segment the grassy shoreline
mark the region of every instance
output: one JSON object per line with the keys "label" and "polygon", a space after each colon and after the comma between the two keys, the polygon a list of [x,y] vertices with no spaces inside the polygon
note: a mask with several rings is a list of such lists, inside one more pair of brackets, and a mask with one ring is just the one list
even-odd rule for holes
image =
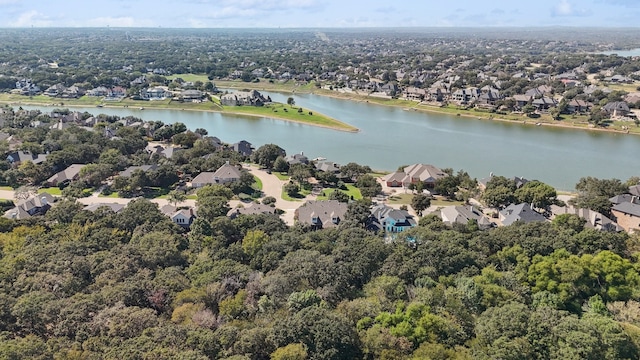
{"label": "grassy shoreline", "polygon": [[524,115],[514,114],[498,114],[480,110],[463,108],[450,105],[445,107],[408,100],[398,99],[387,99],[353,92],[346,93],[318,88],[311,83],[299,86],[292,81],[281,83],[268,83],[264,82],[254,83],[248,83],[237,81],[216,81],[216,85],[223,88],[240,89],[248,88],[265,91],[280,92],[290,94],[300,93],[305,94],[312,94],[346,100],[371,103],[377,105],[403,108],[407,111],[415,111],[448,115],[480,120],[498,121],[533,126],[546,126],[559,128],[584,130],[623,134],[640,135],[640,128],[631,122],[617,121],[610,121],[607,127],[595,127],[588,122],[588,116],[579,116],[563,115],[562,120],[553,120],[550,115],[544,114],[537,118],[530,118]]}
{"label": "grassy shoreline", "polygon": [[[164,109],[188,111],[216,112],[225,114],[263,118],[269,118],[320,127],[339,131],[358,132],[359,129],[341,121],[308,109],[276,103],[262,107],[223,107],[218,102],[186,103],[174,102],[170,100],[150,101],[139,101],[127,99],[116,102],[103,102],[101,98],[95,98],[84,96],[78,99],[59,99],[42,96],[35,96],[30,98],[25,96],[8,94],[0,94],[0,104],[8,104],[13,106],[28,105],[64,108],[95,106],[107,108],[137,108]],[[299,113],[298,109],[303,109]]]}

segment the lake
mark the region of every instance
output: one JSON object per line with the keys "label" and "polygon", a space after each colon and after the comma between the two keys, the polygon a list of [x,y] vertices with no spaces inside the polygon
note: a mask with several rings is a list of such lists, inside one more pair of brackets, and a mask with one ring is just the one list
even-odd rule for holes
{"label": "lake", "polygon": [[615,55],[613,54],[623,57],[629,57],[640,56],[640,49],[633,49],[629,50],[615,50],[611,51],[603,52],[600,54],[611,55]]}
{"label": "lake", "polygon": [[[608,133],[584,130],[555,128],[410,111],[398,108],[308,94],[294,94],[295,104],[322,113],[358,127],[361,132],[349,133],[272,119],[193,111],[117,108],[73,107],[74,110],[122,116],[132,115],[147,120],[159,120],[166,123],[181,122],[191,129],[202,128],[223,141],[231,143],[244,139],[252,143],[256,148],[265,143],[274,143],[284,147],[288,154],[302,152],[310,158],[323,157],[341,164],[356,162],[376,169],[392,171],[403,165],[415,163],[427,163],[443,168],[464,169],[476,178],[486,177],[491,173],[508,176],[522,176],[529,179],[539,179],[561,190],[572,190],[580,177],[618,178],[624,180],[639,174],[637,156],[640,152],[640,136]],[[286,103],[286,99],[291,95],[263,91],[275,101]],[[53,108],[31,106],[22,107],[49,111]]]}

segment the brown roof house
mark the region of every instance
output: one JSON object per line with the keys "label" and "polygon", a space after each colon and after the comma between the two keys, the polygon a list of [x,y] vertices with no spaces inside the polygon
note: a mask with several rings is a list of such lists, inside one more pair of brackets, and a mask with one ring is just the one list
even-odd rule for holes
{"label": "brown roof house", "polygon": [[295,209],[294,219],[298,222],[305,224],[311,225],[312,228],[317,229],[337,227],[344,218],[348,208],[348,204],[333,200],[320,201],[316,200],[314,201],[308,201],[296,210]]}
{"label": "brown roof house", "polygon": [[85,165],[83,164],[73,164],[68,166],[65,170],[59,172],[52,176],[47,180],[47,184],[52,187],[57,186],[61,184],[66,184],[72,181],[77,179],[81,170]]}
{"label": "brown roof house", "polygon": [[445,177],[448,175],[438,168],[432,165],[418,164],[414,164],[404,168],[404,171],[391,173],[383,178],[388,187],[405,187],[412,183],[423,182],[427,188],[434,188],[436,181]]}
{"label": "brown roof house", "polygon": [[193,179],[191,183],[193,188],[199,188],[207,185],[218,184],[224,184],[233,182],[239,180],[243,172],[237,166],[231,165],[227,161],[226,164],[222,165],[217,171],[213,172],[203,172],[198,175]]}

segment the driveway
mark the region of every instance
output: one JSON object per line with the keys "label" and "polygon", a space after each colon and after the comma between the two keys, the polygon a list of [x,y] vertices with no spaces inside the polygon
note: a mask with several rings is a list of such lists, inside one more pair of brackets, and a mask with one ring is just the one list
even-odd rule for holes
{"label": "driveway", "polygon": [[276,200],[276,207],[286,212],[280,217],[289,225],[294,225],[294,216],[295,210],[303,204],[305,200],[297,201],[289,201],[282,199],[282,187],[288,182],[279,179],[277,176],[268,173],[253,166],[248,167],[244,167],[261,180],[263,186],[262,191],[265,196],[273,196]]}

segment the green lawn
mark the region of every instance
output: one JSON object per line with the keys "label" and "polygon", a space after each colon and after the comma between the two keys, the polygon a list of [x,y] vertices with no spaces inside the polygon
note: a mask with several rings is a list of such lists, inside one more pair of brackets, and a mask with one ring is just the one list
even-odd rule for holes
{"label": "green lawn", "polygon": [[290,178],[290,176],[285,173],[277,172],[272,172],[272,174],[276,176],[279,180],[284,181],[288,181]]}
{"label": "green lawn", "polygon": [[263,188],[263,185],[261,180],[257,177],[254,174],[253,179],[254,177],[254,183],[252,184],[252,188],[256,190],[260,190],[260,192]]}
{"label": "green lawn", "polygon": [[327,200],[333,191],[340,191],[347,194],[349,197],[354,199],[355,200],[359,200],[363,198],[362,194],[361,194],[360,190],[353,185],[349,184],[346,185],[347,189],[348,190],[330,189],[323,189],[322,194],[318,195],[317,200]]}
{"label": "green lawn", "polygon": [[61,190],[57,187],[51,187],[47,188],[42,188],[38,189],[38,193],[41,193],[46,192],[50,194],[51,195],[57,196],[61,196]]}
{"label": "green lawn", "polygon": [[100,194],[99,193],[99,197],[110,198],[117,198],[119,197],[118,192],[115,191],[108,195]]}
{"label": "green lawn", "polygon": [[391,204],[402,204],[409,205],[411,204],[411,200],[413,196],[411,193],[405,193],[407,194],[401,193],[403,194],[395,194],[391,196],[388,197],[388,203]]}
{"label": "green lawn", "polygon": [[173,74],[165,77],[169,80],[173,80],[177,78],[180,78],[188,82],[193,82],[200,81],[205,82],[209,81],[207,74]]}
{"label": "green lawn", "polygon": [[11,191],[15,190],[12,187],[8,186],[0,186],[0,190]]}

